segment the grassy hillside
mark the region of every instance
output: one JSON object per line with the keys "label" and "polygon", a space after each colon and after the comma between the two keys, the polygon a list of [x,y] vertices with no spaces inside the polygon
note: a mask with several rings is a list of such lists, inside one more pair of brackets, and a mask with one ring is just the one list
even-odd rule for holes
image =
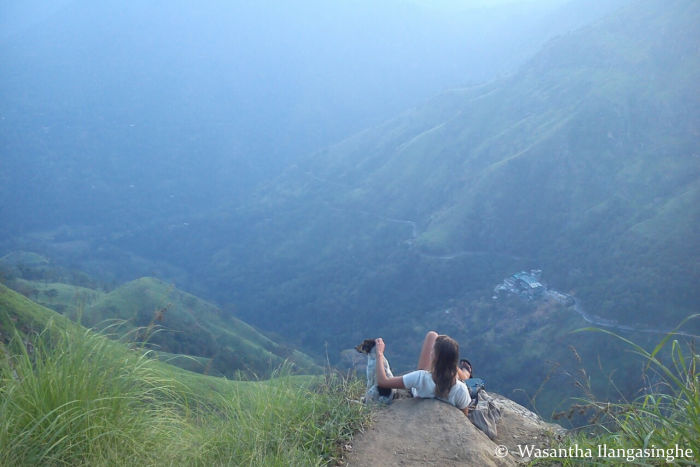
{"label": "grassy hillside", "polygon": [[330,463],[342,455],[342,443],[365,421],[364,406],[350,402],[362,390],[361,385],[350,385],[335,377],[297,377],[285,375],[285,369],[270,381],[238,382],[190,373],[158,361],[142,349],[132,349],[85,329],[0,284],[0,446],[0,464],[133,465],[313,465]]}
{"label": "grassy hillside", "polygon": [[0,342],[7,344],[13,339],[15,330],[19,332],[22,337],[26,338],[41,331],[49,321],[55,321],[57,328],[70,328],[75,326],[70,320],[55,312],[39,305],[22,295],[13,291],[0,283]]}
{"label": "grassy hillside", "polygon": [[146,341],[162,358],[187,369],[217,375],[252,377],[265,377],[286,361],[290,371],[303,374],[319,373],[320,369],[309,356],[273,341],[242,321],[221,312],[219,308],[193,295],[177,290],[174,286],[153,278],[140,278],[108,292],[95,288],[61,282],[74,279],[76,274],[51,265],[48,259],[34,253],[14,252],[0,258],[0,268],[5,274],[7,283],[14,289],[35,301],[89,327],[98,328],[108,327],[111,334],[140,342]]}
{"label": "grassy hillside", "polygon": [[[337,464],[341,460],[343,443],[368,420],[364,405],[351,402],[362,390],[361,385],[349,385],[335,377],[304,378],[280,375],[263,382],[239,382],[186,372],[153,359],[141,349],[131,349],[88,330],[0,285],[0,379],[0,463],[26,465],[315,465]],[[687,461],[698,462],[698,393],[697,355],[684,353],[676,341],[672,342],[673,367],[664,366],[660,357],[666,340],[650,353],[632,345],[632,349],[648,361],[646,366],[668,386],[666,393],[652,393],[630,403],[612,405],[591,400],[589,407],[614,422],[600,427],[597,437],[589,436],[591,427],[562,442],[563,450],[573,443],[584,449],[605,443],[610,449],[626,449],[614,458],[602,458],[598,461],[617,465],[622,457],[644,458],[644,447],[664,449],[676,443],[693,451]],[[652,457],[663,458],[677,454],[653,451]],[[562,458],[566,466],[573,460]]]}
{"label": "grassy hillside", "polygon": [[125,325],[119,332],[125,332],[136,327],[146,327],[155,332],[148,338],[149,345],[169,353],[203,357],[207,360],[206,367],[201,369],[211,373],[232,376],[239,372],[248,375],[266,376],[287,359],[296,373],[318,372],[319,368],[309,357],[291,348],[275,343],[245,323],[224,313],[214,305],[192,295],[178,290],[171,285],[154,278],[142,278],[123,285],[112,291],[101,296],[85,308],[81,316],[73,315],[85,325],[94,327],[113,319],[125,320]]}

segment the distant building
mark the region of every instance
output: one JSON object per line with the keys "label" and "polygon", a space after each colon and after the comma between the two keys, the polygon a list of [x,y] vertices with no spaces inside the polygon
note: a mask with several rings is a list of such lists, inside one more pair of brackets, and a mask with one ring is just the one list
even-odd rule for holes
{"label": "distant building", "polygon": [[540,281],[542,270],[533,269],[529,273],[524,271],[519,272],[505,278],[503,282],[494,288],[494,292],[497,294],[502,292],[514,294],[530,299],[539,298],[547,291],[545,287]]}
{"label": "distant building", "polygon": [[512,275],[512,279],[514,280],[515,284],[520,291],[530,297],[539,297],[544,291],[544,287],[533,273],[527,273],[523,271]]}
{"label": "distant building", "polygon": [[545,296],[554,300],[566,306],[571,306],[575,305],[575,299],[570,295],[562,293],[552,289],[548,289],[544,284],[540,282],[542,271],[538,269],[533,269],[528,272],[523,271],[513,274],[505,278],[502,283],[498,284],[494,289],[495,294],[492,298],[496,301],[501,293],[512,294],[531,300],[541,298]]}

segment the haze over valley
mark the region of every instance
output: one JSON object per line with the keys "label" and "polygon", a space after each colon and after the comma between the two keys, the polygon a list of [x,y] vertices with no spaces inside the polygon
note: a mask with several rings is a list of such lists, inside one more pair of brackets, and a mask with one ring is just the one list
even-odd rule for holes
{"label": "haze over valley", "polygon": [[[352,348],[364,338],[383,336],[398,374],[413,367],[422,336],[432,328],[455,337],[479,374],[502,393],[549,416],[577,393],[573,374],[581,365],[590,371],[594,390],[606,392],[611,371],[626,395],[639,389],[639,371],[617,343],[601,333],[571,331],[594,324],[648,345],[700,308],[700,4],[692,0],[644,1],[410,2],[206,2],[195,5],[159,1],[130,3],[75,0],[48,7],[38,2],[11,2],[2,8],[0,111],[0,280],[36,301],[75,318],[75,286],[92,297],[83,310],[90,326],[117,316],[148,327],[151,308],[167,307],[177,332],[162,338],[163,353],[196,355],[213,374],[264,375],[266,366],[291,357],[300,372],[316,370],[327,361],[342,369],[352,369]],[[504,278],[533,269],[547,293],[528,294],[515,283],[495,291]],[[698,336],[700,325],[692,319],[681,330],[686,339]],[[195,326],[199,331],[189,336],[177,333]],[[246,332],[252,340],[237,348]]]}

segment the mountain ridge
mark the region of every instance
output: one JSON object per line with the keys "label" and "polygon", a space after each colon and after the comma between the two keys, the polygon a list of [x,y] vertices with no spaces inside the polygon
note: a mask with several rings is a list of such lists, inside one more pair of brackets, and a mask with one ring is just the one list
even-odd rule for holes
{"label": "mountain ridge", "polygon": [[[192,371],[231,377],[241,376],[259,378],[268,376],[284,364],[289,372],[316,374],[321,369],[310,357],[286,345],[277,343],[240,319],[227,315],[218,307],[200,298],[176,288],[173,284],[152,277],[144,277],[123,284],[110,291],[103,291],[93,284],[75,285],[69,282],[71,277],[87,277],[72,271],[65,271],[50,264],[49,260],[35,253],[14,252],[0,258],[0,272],[5,283],[24,294],[31,302],[57,312],[61,318],[68,318],[88,328],[100,329],[114,337],[135,341],[152,349],[165,360]],[[29,316],[14,316],[21,319],[27,329],[42,325]]]}
{"label": "mountain ridge", "polygon": [[[634,4],[625,14],[600,22],[594,27],[553,40],[519,72],[505,80],[474,90],[453,91],[428,104],[376,128],[369,129],[302,162],[260,198],[262,207],[277,202],[277,211],[303,211],[302,202],[315,206],[296,216],[306,223],[326,207],[363,212],[371,206],[382,206],[380,216],[418,224],[417,246],[437,254],[468,250],[529,254],[555,264],[557,251],[575,250],[582,237],[589,237],[590,248],[618,251],[628,248],[623,239],[631,233],[646,234],[658,247],[684,235],[668,232],[669,209],[684,212],[686,216],[672,216],[680,231],[690,233],[697,224],[698,211],[693,200],[700,184],[694,132],[699,116],[695,81],[700,75],[696,49],[675,50],[668,45],[694,30],[692,18],[699,17],[696,5],[680,1],[658,16],[659,4]],[[580,49],[583,38],[597,38],[582,60],[572,49]],[[659,19],[664,29],[663,41],[650,33]],[[623,40],[636,32],[638,50]],[[630,15],[644,26],[630,32]],[[655,93],[661,80],[670,91]],[[692,258],[698,255],[697,246],[689,245]],[[657,72],[659,59],[670,65]],[[562,286],[569,289],[576,284],[567,280]],[[582,259],[575,256],[568,261],[571,265]],[[659,181],[656,176],[660,168],[664,176]],[[597,264],[597,270],[608,268],[606,264]],[[677,249],[684,246],[673,242],[669,245]]]}

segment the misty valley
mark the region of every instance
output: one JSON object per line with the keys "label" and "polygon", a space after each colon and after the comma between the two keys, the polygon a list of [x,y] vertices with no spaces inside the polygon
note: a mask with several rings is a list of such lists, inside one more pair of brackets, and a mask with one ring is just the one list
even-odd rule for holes
{"label": "misty valley", "polygon": [[[465,8],[460,2],[387,1],[383,5],[303,2],[298,7],[211,3],[199,8],[157,1],[130,5],[65,0],[51,8],[17,4],[6,13],[30,18],[0,34],[0,50],[8,67],[0,81],[0,357],[50,323],[77,323],[131,347],[139,345],[171,374],[202,389],[195,407],[218,407],[216,392],[234,394],[221,380],[256,384],[276,378],[320,378],[315,394],[333,393],[328,370],[364,383],[366,358],[354,349],[363,339],[383,337],[395,376],[414,370],[423,336],[431,329],[452,337],[491,390],[568,429],[597,424],[593,406],[578,410],[580,398],[623,403],[662,387],[663,372],[652,373],[629,343],[654,351],[650,359],[678,370],[678,349],[694,348],[700,327],[700,109],[700,5],[692,0],[591,2],[583,1],[482,2]],[[321,457],[288,462],[333,463],[351,453],[335,432]],[[691,350],[688,379],[696,382],[697,350]],[[265,463],[255,454],[228,462]]]}

